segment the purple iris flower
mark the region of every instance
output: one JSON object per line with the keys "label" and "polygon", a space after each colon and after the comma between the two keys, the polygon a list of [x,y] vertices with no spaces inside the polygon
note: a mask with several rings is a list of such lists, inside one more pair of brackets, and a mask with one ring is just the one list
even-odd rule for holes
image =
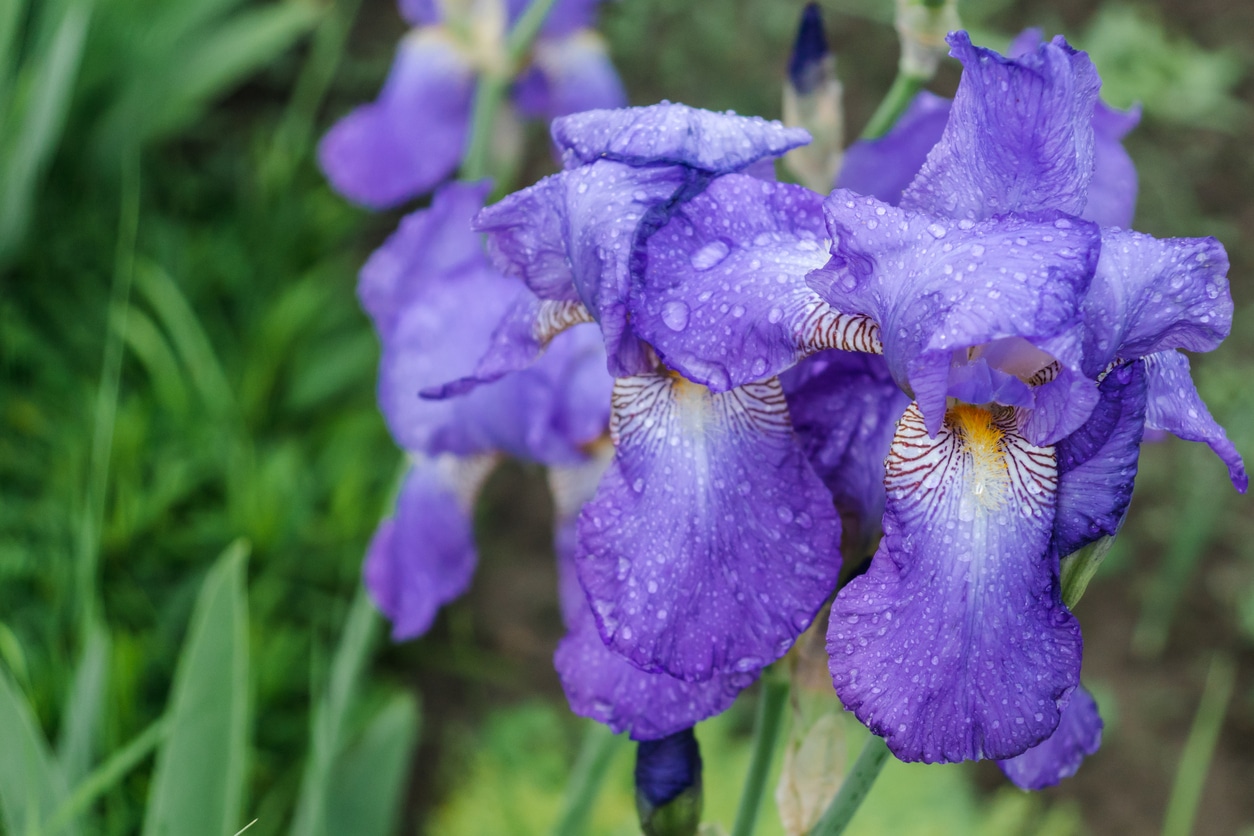
{"label": "purple iris flower", "polygon": [[1210,351],[1227,334],[1231,316],[1224,249],[1212,239],[1157,239],[1084,221],[1094,183],[1097,76],[1086,56],[1057,39],[1013,60],[972,46],[963,32],[949,38],[965,70],[945,132],[897,206],[838,190],[825,202],[833,256],[809,281],[837,310],[869,316],[881,329],[888,368],[914,400],[900,423],[887,461],[885,535],[868,572],[844,588],[833,606],[828,638],[833,680],[842,701],[904,760],[949,761],[986,757],[1000,759],[1011,780],[1034,787],[1056,782],[1097,746],[1100,720],[1077,689],[1081,651],[1079,624],[1059,599],[1058,560],[1089,542],[1114,534],[1127,508],[1142,431],[1149,426],[1208,443],[1224,460],[1239,491],[1247,484],[1240,457],[1198,398],[1179,348]]}
{"label": "purple iris flower", "polygon": [[[469,137],[472,102],[479,74],[502,60],[505,33],[526,7],[517,0],[442,0],[401,0],[402,15],[415,27],[400,43],[393,67],[377,100],[357,108],[332,127],[319,146],[319,161],[335,188],[350,199],[372,208],[388,208],[426,192],[451,175],[462,159]],[[549,15],[514,91],[515,103],[525,116],[546,119],[595,107],[612,107],[625,105],[626,96],[599,37],[588,29],[600,0],[559,0]]]}
{"label": "purple iris flower", "polygon": [[575,328],[557,338],[543,359],[525,372],[448,401],[421,400],[419,390],[462,370],[469,371],[487,346],[495,321],[527,289],[499,273],[489,263],[478,236],[469,229],[470,218],[483,206],[487,185],[451,184],[438,191],[430,208],[409,215],[362,269],[358,293],[380,336],[379,402],[391,433],[411,459],[393,516],[383,521],[370,546],[365,567],[366,584],[379,608],[392,620],[394,639],[412,638],[427,631],[439,607],[466,590],[476,562],[470,515],[471,505],[496,453],[552,464],[573,464],[586,460],[585,446],[605,433],[611,381],[604,371],[604,354],[595,328]]}
{"label": "purple iris flower", "polygon": [[[575,562],[600,638],[578,623],[558,659],[569,695],[592,695],[646,673],[687,684],[671,687],[675,703],[698,701],[714,714],[766,665],[783,655],[832,593],[839,568],[839,522],[830,493],[812,467],[791,425],[783,387],[768,368],[734,383],[659,362],[660,346],[637,326],[656,324],[634,312],[635,280],[651,252],[651,237],[689,204],[723,188],[776,189],[776,184],[743,173],[806,141],[806,134],[774,123],[665,103],[648,108],[591,112],[556,120],[552,130],[566,169],[484,210],[476,220],[499,267],[522,280],[544,304],[517,306],[502,319],[489,353],[461,384],[427,391],[436,397],[464,392],[525,366],[538,355],[556,324],[595,319],[605,340],[610,370],[617,378],[612,401],[611,434],[617,452],[578,520]],[[595,640],[614,651],[617,667],[567,660],[602,652]],[[713,266],[722,259],[717,248],[703,255]],[[821,228],[821,215],[815,206],[812,220]],[[684,327],[671,315],[669,328]],[[821,255],[820,237],[811,246]]]}

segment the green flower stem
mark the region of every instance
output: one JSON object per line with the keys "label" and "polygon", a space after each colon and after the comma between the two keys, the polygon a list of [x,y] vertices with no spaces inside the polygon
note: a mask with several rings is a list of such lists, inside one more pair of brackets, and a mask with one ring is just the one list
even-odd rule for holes
{"label": "green flower stem", "polygon": [[471,140],[461,168],[462,180],[475,181],[488,176],[491,144],[497,113],[513,80],[556,0],[532,0],[505,39],[505,60],[501,69],[495,72],[486,72],[481,76],[476,89],[472,117]]}
{"label": "green flower stem", "polygon": [[1163,836],[1189,836],[1192,830],[1210,766],[1235,685],[1236,667],[1234,660],[1226,654],[1217,653],[1212,659],[1203,694],[1180,759],[1162,830]]}
{"label": "green flower stem", "polygon": [[931,80],[924,77],[902,73],[898,73],[890,89],[862,132],[860,139],[865,140],[877,139],[887,134],[892,128],[918,92]]}
{"label": "green flower stem", "polygon": [[554,836],[580,836],[588,831],[587,822],[609,768],[625,740],[625,736],[615,735],[606,727],[598,723],[590,722],[569,780],[562,813],[553,831]]}
{"label": "green flower stem", "polygon": [[871,734],[837,794],[819,821],[810,832],[809,836],[838,836],[843,833],[869,792],[890,755],[889,751],[883,739]]}
{"label": "green flower stem", "polygon": [[789,683],[787,679],[769,674],[763,676],[754,733],[754,745],[750,766],[747,774],[731,836],[750,836],[754,831],[772,761],[776,750],[789,693]]}

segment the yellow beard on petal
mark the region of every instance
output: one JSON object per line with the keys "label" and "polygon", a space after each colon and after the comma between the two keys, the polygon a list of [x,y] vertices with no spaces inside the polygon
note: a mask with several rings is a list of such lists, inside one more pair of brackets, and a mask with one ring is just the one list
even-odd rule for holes
{"label": "yellow beard on petal", "polygon": [[1004,432],[991,411],[985,408],[966,404],[957,404],[946,413],[946,422],[961,439],[961,450],[970,460],[968,489],[973,499],[987,510],[995,510],[1000,507],[1010,486],[1010,480],[1004,442]]}

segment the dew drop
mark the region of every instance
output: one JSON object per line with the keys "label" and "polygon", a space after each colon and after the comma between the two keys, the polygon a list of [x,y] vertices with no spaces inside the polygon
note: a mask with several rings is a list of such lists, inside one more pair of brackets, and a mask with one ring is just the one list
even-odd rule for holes
{"label": "dew drop", "polygon": [[686,303],[678,300],[674,300],[664,304],[662,315],[663,322],[673,331],[680,332],[686,328],[689,322],[690,310]]}
{"label": "dew drop", "polygon": [[730,249],[727,244],[720,240],[716,240],[704,246],[692,255],[690,260],[693,267],[698,270],[708,270],[722,262],[730,254]]}

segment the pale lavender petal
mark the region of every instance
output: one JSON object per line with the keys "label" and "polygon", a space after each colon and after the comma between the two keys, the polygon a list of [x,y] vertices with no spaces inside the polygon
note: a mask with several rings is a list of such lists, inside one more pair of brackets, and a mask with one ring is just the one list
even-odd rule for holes
{"label": "pale lavender petal", "polygon": [[841,517],[846,540],[863,557],[879,531],[885,503],[884,465],[898,421],[910,400],[894,382],[883,358],[876,355],[829,350],[809,358],[780,376],[796,432],[811,465],[831,491]]}
{"label": "pale lavender petal", "polygon": [[936,438],[930,439],[918,408],[913,404],[903,417],[886,464],[887,503],[883,539],[867,573],[854,579],[836,596],[827,633],[832,680],[843,703],[902,760],[931,762],[1014,757],[1049,736],[1058,725],[1061,706],[1078,681],[1081,651],[1080,626],[1059,600],[1057,561],[1048,554],[1057,484],[1053,450],[1032,446],[1015,431],[1013,413],[960,405],[950,412]]}
{"label": "pale lavender petal", "polygon": [[1147,372],[1148,388],[1146,418],[1146,428],[1152,430],[1166,430],[1183,439],[1206,443],[1227,466],[1231,481],[1239,492],[1245,493],[1248,486],[1248,477],[1240,454],[1227,436],[1225,431],[1214,419],[1198,393],[1191,377],[1188,358],[1178,351],[1167,351],[1148,355],[1143,359]]}
{"label": "pale lavender petal", "polygon": [[399,0],[398,4],[402,18],[412,26],[428,25],[439,22],[441,18],[439,6],[439,0]]}
{"label": "pale lavender petal", "polygon": [[1007,59],[990,50],[974,47],[965,31],[948,35],[952,55],[964,63],[964,70],[944,134],[901,199],[901,206],[953,218],[983,219],[1009,212],[1030,212],[1052,209],[1078,216],[1084,208],[1093,171],[1094,141],[1092,121],[1100,80],[1087,55],[1073,49],[1060,37],[1018,60]]}
{"label": "pale lavender petal", "polygon": [[560,587],[569,631],[559,644],[553,659],[572,712],[605,724],[615,732],[629,731],[632,740],[648,740],[662,738],[726,710],[740,692],[757,678],[758,671],[716,675],[702,682],[686,682],[663,673],[651,673],[641,670],[605,645],[599,634],[594,616],[576,576],[573,561],[575,545],[574,518],[569,525],[560,526],[557,537]]}
{"label": "pale lavender petal", "polygon": [[1059,726],[1049,738],[1015,758],[999,761],[998,765],[1011,781],[1023,790],[1038,790],[1058,784],[1061,780],[1075,774],[1086,757],[1095,754],[1100,747],[1103,725],[1096,704],[1087,690],[1080,685],[1071,695],[1063,710]]}
{"label": "pale lavender petal", "polygon": [[486,263],[479,236],[470,228],[470,220],[482,206],[490,184],[450,183],[437,191],[429,208],[414,212],[402,218],[399,227],[369,258],[361,270],[357,291],[360,302],[370,316],[381,338],[386,344],[402,311],[433,284],[442,281],[444,277],[482,270]]}
{"label": "pale lavender petal", "polygon": [[375,604],[392,623],[392,639],[400,641],[420,636],[430,628],[439,607],[461,595],[469,586],[477,560],[468,509],[457,493],[452,477],[453,463],[449,460],[421,459],[410,468],[398,499],[394,516],[381,522],[369,546],[363,572],[365,584]]}
{"label": "pale lavender petal", "polygon": [[1198,352],[1214,350],[1230,332],[1233,308],[1227,277],[1229,262],[1223,246],[1213,238],[1183,238],[1161,239],[1131,231],[1107,229],[1102,232],[1102,246],[1094,280],[1081,306],[1087,323],[1084,368],[1093,377],[1117,357],[1126,360],[1177,347]]}
{"label": "pale lavender petal", "polygon": [[433,29],[409,34],[401,43],[391,72],[376,102],[359,107],[335,124],[318,145],[319,162],[334,187],[348,198],[372,208],[390,207],[428,191],[450,175],[461,160],[466,143],[475,76],[467,60],[448,39]]}
{"label": "pale lavender petal", "polygon": [[600,160],[611,160],[634,166],[680,166],[712,175],[719,175],[738,171],[764,158],[777,157],[810,141],[809,133],[799,128],[787,128],[779,122],[727,113],[720,113],[665,102],[647,107],[590,111],[555,120],[552,126],[553,139],[562,151],[566,167],[573,168]]}
{"label": "pale lavender petal", "polygon": [[1087,201],[1081,216],[1102,226],[1129,227],[1133,219],[1138,189],[1138,177],[1134,163],[1122,143],[1122,137],[1140,122],[1140,107],[1136,106],[1126,112],[1117,110],[1097,101],[1092,122],[1095,134],[1093,178],[1089,185]]}
{"label": "pale lavender petal", "polygon": [[565,179],[559,175],[547,177],[529,187],[508,195],[499,202],[483,209],[473,220],[473,229],[486,233],[487,250],[494,265],[506,274],[520,278],[541,300],[578,301],[581,297],[576,289],[575,274],[569,258],[566,223]]}
{"label": "pale lavender petal", "polygon": [[[828,261],[823,245],[826,234],[820,195],[799,186],[766,182],[735,173],[715,180],[706,191],[684,204],[666,225],[648,240],[644,272],[638,276],[630,305],[632,329],[655,349],[666,364],[691,380],[721,391],[778,374],[821,348],[879,350],[868,319],[860,332],[850,320],[841,331],[838,315],[806,284],[805,275]],[[830,343],[847,336],[846,344]]]}
{"label": "pale lavender petal", "polygon": [[1145,421],[1146,377],[1143,364],[1138,362],[1114,368],[1100,384],[1100,400],[1086,424],[1057,445],[1059,487],[1052,543],[1053,551],[1060,559],[1103,537],[1116,534],[1130,504]]}
{"label": "pale lavender petal", "polygon": [[521,113],[527,116],[548,121],[561,116],[601,108],[619,108],[627,106],[627,97],[621,81],[611,62],[603,41],[594,32],[581,32],[570,37],[539,40],[534,47],[533,63],[516,84],[514,100]]}
{"label": "pale lavender petal", "polygon": [[[1097,383],[1072,366],[1060,366],[1054,379],[1032,388],[1033,408],[1021,418],[1020,430],[1029,441],[1041,446],[1054,444],[1079,429],[1086,421],[1099,400]],[[1079,333],[1072,333],[1065,342],[1070,345],[1078,341]],[[1075,356],[1060,350],[1062,356]]]}
{"label": "pale lavender petal", "polygon": [[835,187],[874,197],[896,206],[901,200],[903,191],[920,171],[928,154],[941,138],[948,120],[952,101],[927,91],[920,91],[889,133],[879,139],[855,141],[846,151]]}
{"label": "pale lavender petal", "polygon": [[879,325],[884,353],[895,379],[920,405],[932,431],[937,431],[943,416],[953,354],[1001,339],[1018,338],[1050,354],[1068,369],[1079,366],[1079,302],[1090,281],[1098,255],[1099,235],[1095,225],[1056,213],[1004,217],[988,221],[943,221],[838,189],[824,203],[833,256],[826,266],[809,274],[808,282],[832,307],[848,315],[866,315]]}
{"label": "pale lavender petal", "polygon": [[617,380],[612,425],[618,451],[595,496],[580,515],[578,568],[605,642],[644,670],[663,671],[689,681],[703,681],[720,674],[753,672],[783,655],[835,587],[839,567],[839,523],[830,494],[810,467],[790,426],[785,400],[777,379],[717,394],[674,375],[656,374]]}

